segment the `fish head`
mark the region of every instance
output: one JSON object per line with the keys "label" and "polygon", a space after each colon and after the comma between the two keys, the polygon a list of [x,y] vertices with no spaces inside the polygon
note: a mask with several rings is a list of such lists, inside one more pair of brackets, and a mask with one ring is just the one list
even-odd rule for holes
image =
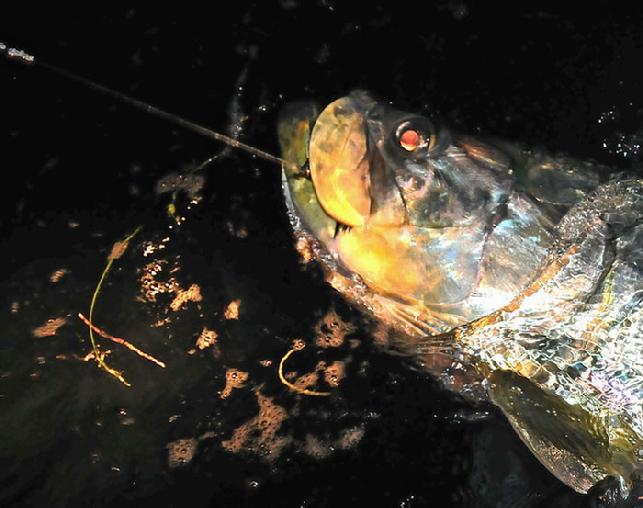
{"label": "fish head", "polygon": [[279,133],[284,158],[297,163],[295,168],[284,167],[284,190],[295,233],[310,241],[333,287],[360,304],[395,331],[394,349],[416,356],[419,365],[449,389],[475,400],[489,400],[504,413],[516,433],[550,472],[580,493],[609,476],[616,478],[625,491],[638,482],[643,469],[639,385],[621,380],[624,372],[634,381],[641,365],[622,353],[624,347],[634,347],[637,332],[631,296],[640,290],[640,273],[633,268],[640,243],[641,190],[641,180],[613,181],[596,189],[598,177],[589,167],[565,157],[536,153],[521,158],[522,149],[510,144],[454,134],[431,117],[400,111],[360,91],[334,101],[322,110],[310,104],[282,117]]}
{"label": "fish head", "polygon": [[[456,137],[429,117],[399,110],[358,90],[331,103],[322,109],[311,102],[291,104],[282,113],[278,128],[282,156],[302,169],[284,168],[284,192],[297,230],[306,230],[319,244],[321,257],[334,260],[332,270],[361,281],[366,291],[406,307],[404,311],[430,313],[423,320],[431,330],[439,333],[472,319],[507,301],[524,283],[523,279],[502,284],[500,302],[497,294],[476,299],[476,292],[491,259],[485,249],[489,234],[505,217],[500,215],[513,189],[514,178],[506,156],[500,151],[471,138]],[[497,264],[505,258],[495,252]]]}

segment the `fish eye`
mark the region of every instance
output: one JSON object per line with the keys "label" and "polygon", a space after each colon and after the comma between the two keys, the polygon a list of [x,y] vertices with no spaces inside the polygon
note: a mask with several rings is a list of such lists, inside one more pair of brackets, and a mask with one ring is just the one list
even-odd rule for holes
{"label": "fish eye", "polygon": [[417,149],[420,145],[422,140],[419,132],[413,129],[407,129],[400,135],[399,139],[399,143],[401,147],[408,151],[413,151]]}
{"label": "fish eye", "polygon": [[425,126],[416,125],[416,122],[411,121],[407,121],[400,124],[396,129],[395,136],[398,146],[404,150],[412,153],[420,150],[433,148],[434,143],[434,138],[429,127]]}

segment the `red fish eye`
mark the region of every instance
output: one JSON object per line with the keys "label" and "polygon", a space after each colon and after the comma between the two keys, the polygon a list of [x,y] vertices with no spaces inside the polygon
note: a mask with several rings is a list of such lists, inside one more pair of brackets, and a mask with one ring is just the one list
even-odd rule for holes
{"label": "red fish eye", "polygon": [[399,139],[399,143],[401,147],[408,151],[415,151],[419,147],[421,140],[418,131],[411,129],[407,129],[400,135]]}

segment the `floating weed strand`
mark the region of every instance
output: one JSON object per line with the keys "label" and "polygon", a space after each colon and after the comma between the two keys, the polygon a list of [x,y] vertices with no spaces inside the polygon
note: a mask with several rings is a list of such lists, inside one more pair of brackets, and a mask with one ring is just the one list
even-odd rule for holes
{"label": "floating weed strand", "polygon": [[290,389],[296,392],[304,395],[313,396],[329,396],[332,394],[329,392],[325,392],[317,391],[306,389],[299,387],[294,384],[289,382],[283,375],[283,368],[286,360],[296,351],[300,349],[296,347],[289,350],[282,358],[279,365],[278,372],[279,377],[280,381]]}
{"label": "floating weed strand", "polygon": [[94,356],[100,368],[112,375],[127,387],[132,386],[124,378],[122,372],[116,370],[108,366],[100,352],[94,336],[93,314],[96,302],[102,288],[102,286],[115,260],[121,257],[125,252],[129,243],[138,233],[143,228],[139,225],[135,230],[121,241],[114,244],[113,248],[108,257],[108,261],[102,273],[91,300],[88,320],[89,334]]}
{"label": "floating weed strand", "polygon": [[166,364],[147,353],[141,350],[123,338],[116,337],[103,330],[90,322],[82,313],[78,313],[79,318],[99,335],[118,344],[120,344],[134,352],[143,358],[155,363],[165,369]]}

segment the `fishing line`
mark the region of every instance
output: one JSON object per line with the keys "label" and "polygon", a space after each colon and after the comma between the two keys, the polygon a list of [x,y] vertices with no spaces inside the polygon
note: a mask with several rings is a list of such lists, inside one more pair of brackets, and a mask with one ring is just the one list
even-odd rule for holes
{"label": "fishing line", "polygon": [[183,128],[246,152],[259,158],[278,164],[294,173],[299,173],[302,169],[296,164],[276,156],[221,133],[135,98],[60,67],[45,62],[22,50],[7,46],[5,43],[0,42],[0,53],[10,60],[15,60],[27,65],[34,65],[93,90],[103,94],[151,115],[163,119]]}
{"label": "fishing line", "polygon": [[[8,46],[0,41],[0,54],[6,58],[28,66],[35,65],[56,75],[129,105],[139,110],[183,128],[227,145],[244,151],[254,156],[280,165],[285,169],[295,174],[303,173],[303,169],[293,162],[288,161],[199,124],[135,98],[60,67],[41,61],[25,51]],[[135,231],[116,244],[122,250],[113,250],[103,271],[92,297],[89,310],[88,318],[78,315],[88,324],[93,357],[101,368],[116,378],[126,386],[131,386],[125,379],[122,372],[116,370],[108,365],[104,359],[106,353],[102,353],[99,349],[94,336],[94,331],[104,336],[108,335],[110,339],[120,343],[147,359],[153,361],[161,366],[165,365],[123,339],[116,338],[97,328],[93,323],[93,318],[96,302],[106,278],[115,260],[119,258],[127,245],[140,230],[140,225]],[[218,158],[219,154],[209,158],[192,171],[199,171]],[[167,207],[170,215],[174,217],[174,202]]]}

